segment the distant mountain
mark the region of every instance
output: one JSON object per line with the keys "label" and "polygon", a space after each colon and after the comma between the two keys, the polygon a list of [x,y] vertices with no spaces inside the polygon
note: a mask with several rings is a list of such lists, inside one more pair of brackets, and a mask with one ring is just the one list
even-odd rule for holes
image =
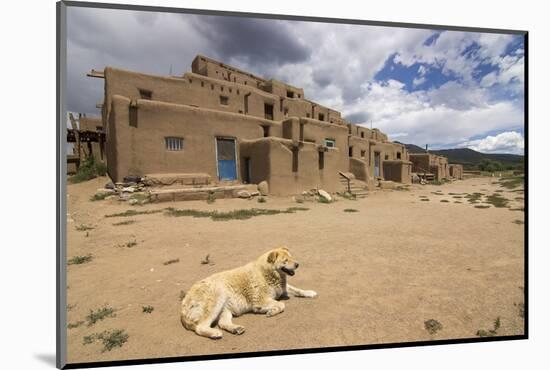
{"label": "distant mountain", "polygon": [[[430,150],[428,152],[447,157],[450,163],[462,164],[468,169],[475,168],[484,159],[488,159],[500,162],[505,165],[512,165],[516,167],[524,167],[524,155],[504,154],[493,154],[483,153],[467,148],[456,148],[458,149]],[[407,150],[411,153],[421,153],[425,152],[425,149],[413,144],[400,143],[406,146]]]}

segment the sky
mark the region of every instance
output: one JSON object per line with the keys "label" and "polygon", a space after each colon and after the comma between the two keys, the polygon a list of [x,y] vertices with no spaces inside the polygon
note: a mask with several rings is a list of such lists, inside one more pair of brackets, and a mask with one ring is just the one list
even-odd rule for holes
{"label": "sky", "polygon": [[345,118],[354,123],[377,128],[388,134],[390,139],[437,149],[464,147],[487,153],[524,154],[524,36],[514,35],[372,26],[274,20],[221,16],[213,16],[69,7],[68,12],[67,32],[68,110],[99,116],[96,104],[103,101],[103,80],[85,76],[92,69],[101,70],[107,66],[160,75],[180,75],[191,70],[191,63],[196,54],[202,54],[269,79],[274,78],[304,89],[305,98],[340,111]]}

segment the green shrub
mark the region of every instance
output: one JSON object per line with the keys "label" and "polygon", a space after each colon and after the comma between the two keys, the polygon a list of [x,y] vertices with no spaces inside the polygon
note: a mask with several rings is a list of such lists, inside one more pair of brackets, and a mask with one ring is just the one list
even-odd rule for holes
{"label": "green shrub", "polygon": [[71,176],[68,180],[72,183],[78,183],[90,180],[99,176],[105,176],[107,173],[107,167],[103,162],[97,161],[91,156],[82,161],[75,175]]}

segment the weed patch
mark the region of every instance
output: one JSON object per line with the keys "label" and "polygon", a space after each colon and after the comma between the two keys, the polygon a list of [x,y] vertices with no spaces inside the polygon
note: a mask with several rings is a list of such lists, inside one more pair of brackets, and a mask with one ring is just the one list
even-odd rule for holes
{"label": "weed patch", "polygon": [[128,341],[129,335],[123,330],[114,330],[112,331],[105,331],[101,333],[97,333],[87,336],[83,337],[83,344],[87,345],[99,340],[102,342],[103,346],[102,352],[110,351],[116,347],[122,347],[122,345]]}
{"label": "weed patch", "polygon": [[94,227],[90,225],[82,224],[80,224],[75,227],[77,231],[85,231],[94,229]]}
{"label": "weed patch", "polygon": [[344,209],[344,212],[348,212],[351,213],[356,212],[360,212],[356,209],[346,208],[348,209]]}
{"label": "weed patch", "polygon": [[147,313],[149,314],[153,312],[154,308],[154,307],[149,305],[147,306],[142,306],[142,313]]}
{"label": "weed patch", "polygon": [[517,176],[513,177],[503,178],[499,181],[499,185],[507,189],[514,189],[520,186],[524,186],[524,177],[522,176]]}
{"label": "weed patch", "polygon": [[266,215],[287,214],[294,213],[297,211],[302,211],[309,210],[308,208],[300,207],[291,207],[283,210],[269,209],[259,209],[257,208],[237,210],[225,212],[211,211],[202,211],[190,209],[186,210],[179,210],[172,208],[168,208],[165,215],[176,217],[181,217],[210,218],[215,221],[243,220],[258,216]]}
{"label": "weed patch", "polygon": [[86,322],[83,321],[78,321],[74,323],[69,323],[67,326],[68,329],[71,329],[76,328],[80,326]]}
{"label": "weed patch", "polygon": [[95,193],[91,198],[90,196],[90,201],[98,201],[103,200],[109,196],[113,195],[113,194],[105,192]]}
{"label": "weed patch", "polygon": [[478,204],[473,207],[480,209],[486,209],[491,207],[488,205],[484,205]]}
{"label": "weed patch", "polygon": [[136,240],[130,240],[132,241],[128,241],[128,242],[116,245],[116,247],[123,248],[132,248],[136,246],[138,244]]}
{"label": "weed patch", "polygon": [[153,214],[162,212],[162,210],[158,209],[156,210],[150,210],[142,211],[132,210],[128,210],[124,212],[106,215],[104,216],[108,218],[115,217],[129,217],[138,215]]}
{"label": "weed patch", "polygon": [[96,311],[90,310],[90,314],[86,317],[87,323],[88,321],[88,326],[92,326],[93,325],[98,321],[100,321],[108,317],[113,317],[115,316],[114,312],[116,311],[112,308],[108,307],[104,307]]}
{"label": "weed patch", "polygon": [[128,220],[126,221],[122,221],[117,223],[113,223],[113,226],[118,226],[134,224],[137,221],[133,220]]}
{"label": "weed patch", "polygon": [[435,334],[435,333],[443,328],[442,324],[438,321],[433,319],[431,319],[424,322],[425,328],[430,334]]}
{"label": "weed patch", "polygon": [[485,330],[478,330],[476,334],[476,335],[480,337],[492,337],[496,335],[501,325],[500,317],[496,317],[498,318],[494,321],[493,328],[493,329],[487,331]]}
{"label": "weed patch", "polygon": [[495,207],[498,208],[506,208],[509,202],[508,199],[507,199],[503,197],[498,194],[493,194],[486,197],[486,203],[491,204]]}
{"label": "weed patch", "polygon": [[93,258],[94,257],[90,254],[83,256],[76,256],[68,260],[68,265],[78,265],[90,262]]}
{"label": "weed patch", "polygon": [[179,258],[175,259],[172,259],[167,261],[162,264],[167,265],[168,265],[180,262]]}

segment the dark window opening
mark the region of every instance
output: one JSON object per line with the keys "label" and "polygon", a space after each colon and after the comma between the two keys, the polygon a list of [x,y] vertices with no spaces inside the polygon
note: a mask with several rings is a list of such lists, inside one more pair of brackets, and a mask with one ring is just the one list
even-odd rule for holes
{"label": "dark window opening", "polygon": [[232,93],[232,88],[229,88],[229,93]]}
{"label": "dark window opening", "polygon": [[244,81],[244,85],[247,85],[247,81]]}
{"label": "dark window opening", "polygon": [[401,159],[401,152],[397,152],[397,159]]}
{"label": "dark window opening", "polygon": [[325,152],[324,151],[320,151],[318,152],[319,156],[318,161],[318,166],[319,170],[323,170],[324,168],[324,156]]}
{"label": "dark window opening", "polygon": [[143,89],[139,89],[140,98],[143,99],[148,100],[152,100],[152,91]]}
{"label": "dark window opening", "polygon": [[226,96],[220,96],[220,104],[223,105],[228,105],[229,101],[229,98]]}
{"label": "dark window opening", "polygon": [[224,87],[222,85],[220,88],[222,92],[224,91]]}
{"label": "dark window opening", "polygon": [[348,152],[349,157],[353,157],[353,148],[351,145],[349,148],[349,154]]}
{"label": "dark window opening", "polygon": [[265,119],[273,120],[273,105],[271,104],[264,104],[264,109]]}
{"label": "dark window opening", "polygon": [[310,114],[308,113],[306,113],[306,117],[309,118],[310,118]]}
{"label": "dark window opening", "polygon": [[279,108],[280,112],[283,112],[283,98],[281,98],[280,101],[280,110]]}
{"label": "dark window opening", "polygon": [[301,96],[302,95],[298,94],[298,98],[301,98]]}
{"label": "dark window opening", "polygon": [[333,139],[325,139],[325,146],[329,148],[335,148],[336,146],[335,140]]}
{"label": "dark window opening", "polygon": [[263,130],[263,136],[265,137],[269,137],[270,135],[270,126],[262,126]]}
{"label": "dark window opening", "polygon": [[138,116],[137,105],[134,104],[134,105],[131,104],[129,108],[129,125],[133,127],[137,127],[138,125]]}
{"label": "dark window opening", "polygon": [[240,93],[239,89],[236,90],[237,95],[241,94]]}
{"label": "dark window opening", "polygon": [[366,151],[365,150],[361,150],[361,157],[364,158],[366,154]]}
{"label": "dark window opening", "polygon": [[205,82],[201,81],[201,87],[204,87],[204,83]]}
{"label": "dark window opening", "polygon": [[319,112],[318,118],[320,121],[324,121],[324,114],[320,113]]}
{"label": "dark window opening", "polygon": [[304,124],[302,123],[300,123],[299,128],[299,141],[304,141]]}
{"label": "dark window opening", "polygon": [[389,155],[386,154],[384,158],[386,160],[390,159],[389,158]]}
{"label": "dark window opening", "polygon": [[289,112],[287,107],[286,109],[285,107],[284,112],[284,116],[287,117],[288,117]]}
{"label": "dark window opening", "polygon": [[289,90],[287,90],[287,94],[286,94],[288,98],[294,98],[294,92],[293,92]]}
{"label": "dark window opening", "polygon": [[364,132],[361,132],[361,138],[364,138]]}
{"label": "dark window opening", "polygon": [[294,148],[292,151],[292,172],[296,173],[297,171],[298,173],[298,148]]}
{"label": "dark window opening", "polygon": [[211,88],[211,90],[214,90],[214,85],[212,83]]}

